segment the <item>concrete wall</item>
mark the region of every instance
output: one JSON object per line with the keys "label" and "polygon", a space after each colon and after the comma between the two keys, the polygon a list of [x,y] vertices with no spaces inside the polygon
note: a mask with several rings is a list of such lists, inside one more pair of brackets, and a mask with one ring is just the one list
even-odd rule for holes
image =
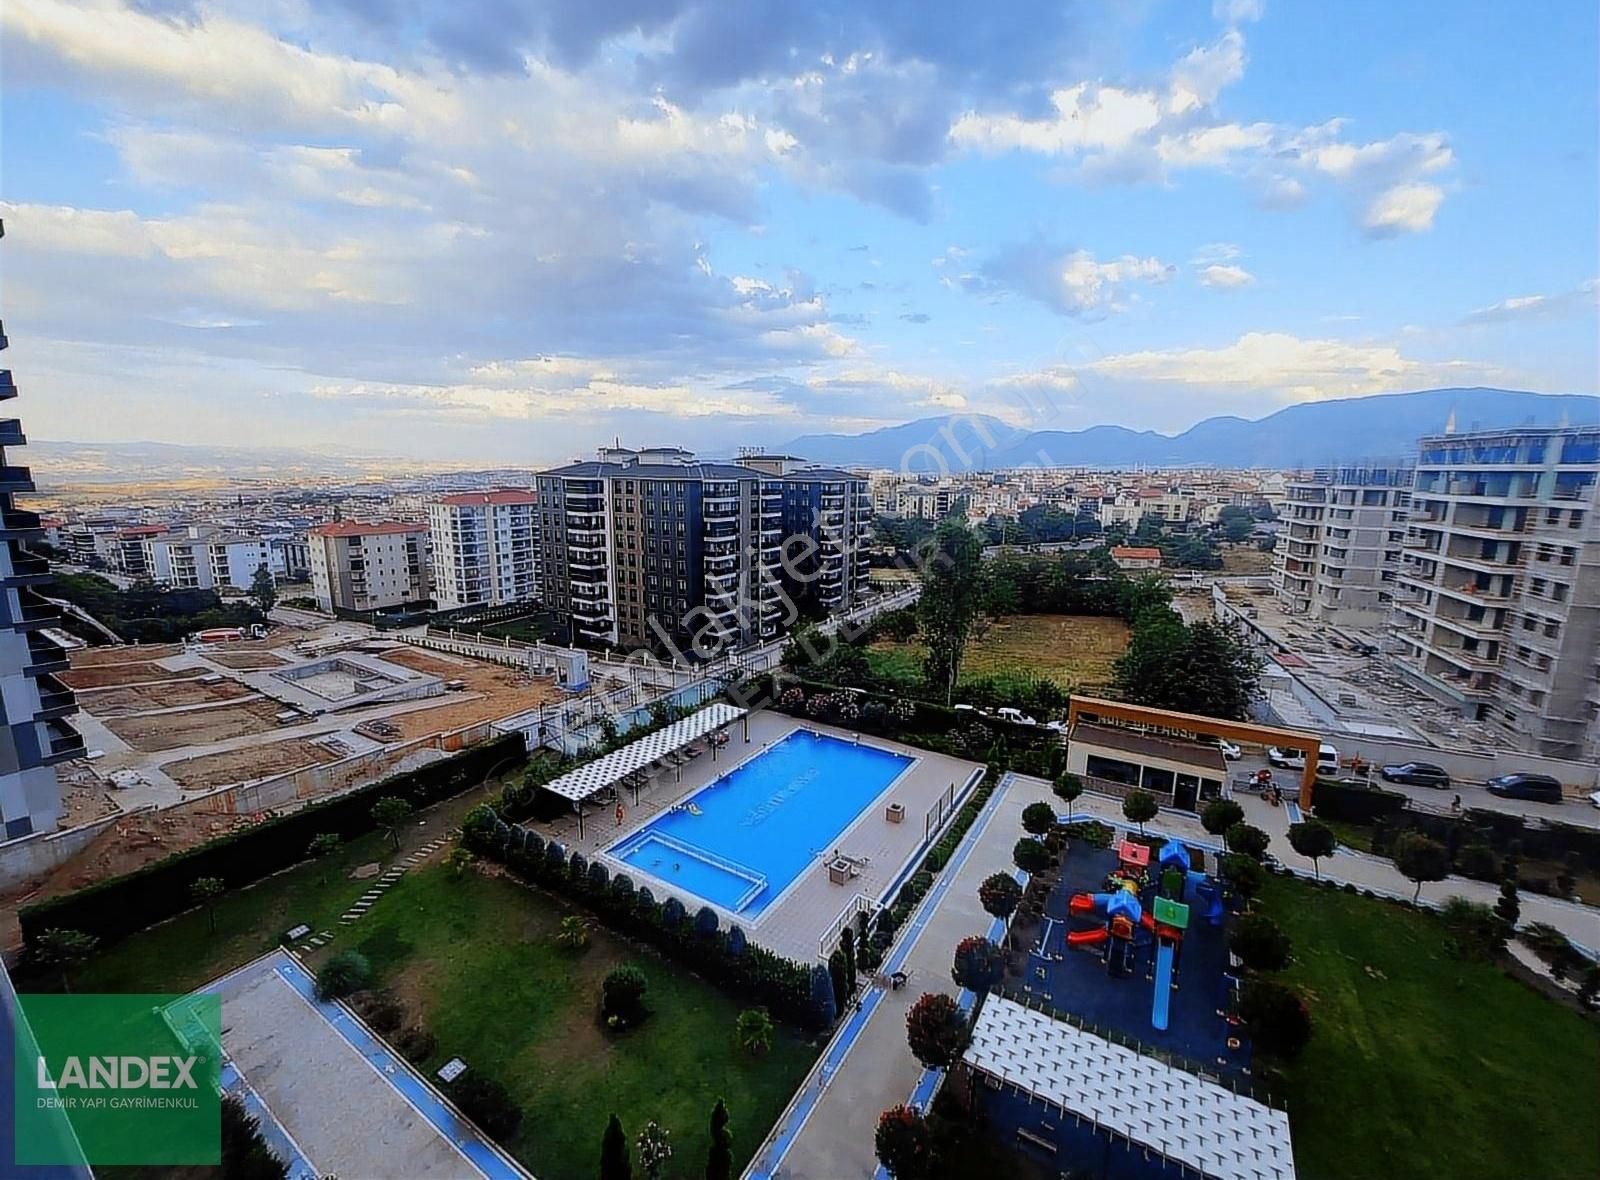
{"label": "concrete wall", "polygon": [[120,813],[76,827],[49,833],[40,833],[0,845],[0,891],[9,890],[44,875],[82,850],[105,830],[132,815],[153,809],[147,806],[128,813]]}

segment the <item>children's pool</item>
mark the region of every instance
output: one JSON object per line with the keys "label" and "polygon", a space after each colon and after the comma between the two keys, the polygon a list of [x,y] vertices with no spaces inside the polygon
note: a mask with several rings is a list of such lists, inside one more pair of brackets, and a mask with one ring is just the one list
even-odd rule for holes
{"label": "children's pool", "polygon": [[915,761],[912,757],[798,729],[609,848],[609,855],[634,869],[746,918],[755,918],[806,869],[834,847],[840,835]]}

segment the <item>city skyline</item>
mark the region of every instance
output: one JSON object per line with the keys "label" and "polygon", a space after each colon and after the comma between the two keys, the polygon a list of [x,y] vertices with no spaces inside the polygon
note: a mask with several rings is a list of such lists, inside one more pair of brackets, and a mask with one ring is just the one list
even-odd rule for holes
{"label": "city skyline", "polygon": [[1073,430],[1102,422],[1173,433],[1216,413],[1256,418],[1296,402],[1438,386],[1486,384],[1551,392],[1595,393],[1595,12],[1573,5],[1541,25],[1489,3],[1438,13],[1364,5],[1330,11],[1250,0],[1108,12],[1073,5],[983,14],[738,9],[670,2],[624,18],[559,4],[532,14],[417,4],[202,5],[16,0],[4,8],[8,328],[38,438],[255,446],[541,465],[612,439],[669,439],[707,454],[824,431],[853,432],[948,412],[992,413],[1027,428]]}

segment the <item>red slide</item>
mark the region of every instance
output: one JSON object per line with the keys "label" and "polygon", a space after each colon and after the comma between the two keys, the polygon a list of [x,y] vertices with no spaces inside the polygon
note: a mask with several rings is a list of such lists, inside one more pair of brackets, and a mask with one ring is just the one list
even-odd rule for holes
{"label": "red slide", "polygon": [[1109,938],[1109,932],[1103,927],[1093,929],[1067,932],[1066,943],[1072,946],[1101,944]]}
{"label": "red slide", "polygon": [[1085,893],[1079,893],[1069,898],[1069,912],[1076,913],[1091,912],[1094,908],[1094,901],[1092,895]]}

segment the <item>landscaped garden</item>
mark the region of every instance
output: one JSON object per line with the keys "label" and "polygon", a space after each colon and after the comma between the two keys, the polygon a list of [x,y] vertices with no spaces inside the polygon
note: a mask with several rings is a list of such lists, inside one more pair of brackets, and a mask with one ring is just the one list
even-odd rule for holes
{"label": "landscaped garden", "polygon": [[[652,1120],[669,1130],[675,1161],[667,1172],[700,1175],[710,1146],[710,1116],[719,1096],[729,1103],[735,1176],[747,1162],[810,1066],[815,1050],[781,1024],[773,1029],[770,1048],[755,1053],[739,1045],[735,1030],[742,1005],[672,963],[610,934],[580,911],[500,874],[434,864],[408,873],[361,922],[312,960],[314,968],[342,948],[354,948],[371,963],[374,986],[388,992],[401,1009],[400,1024],[427,1029],[435,1046],[419,1063],[429,1075],[452,1056],[503,1085],[524,1114],[505,1146],[536,1175],[557,1178],[594,1175],[609,1116],[616,1112],[630,1141]],[[636,966],[645,980],[643,1021],[621,1032],[601,1019],[601,985],[613,967]],[[578,918],[584,938],[562,938],[565,918]]]}
{"label": "landscaped garden", "polygon": [[1281,978],[1301,991],[1312,1013],[1312,1037],[1278,1093],[1290,1112],[1297,1170],[1303,1180],[1406,1176],[1494,1180],[1515,1175],[1574,1180],[1600,1175],[1600,1140],[1595,1121],[1595,1083],[1600,1077],[1600,1027],[1590,1018],[1537,994],[1490,962],[1457,958],[1446,926],[1433,914],[1280,877],[1268,877],[1258,903],[1292,939],[1294,959]]}

